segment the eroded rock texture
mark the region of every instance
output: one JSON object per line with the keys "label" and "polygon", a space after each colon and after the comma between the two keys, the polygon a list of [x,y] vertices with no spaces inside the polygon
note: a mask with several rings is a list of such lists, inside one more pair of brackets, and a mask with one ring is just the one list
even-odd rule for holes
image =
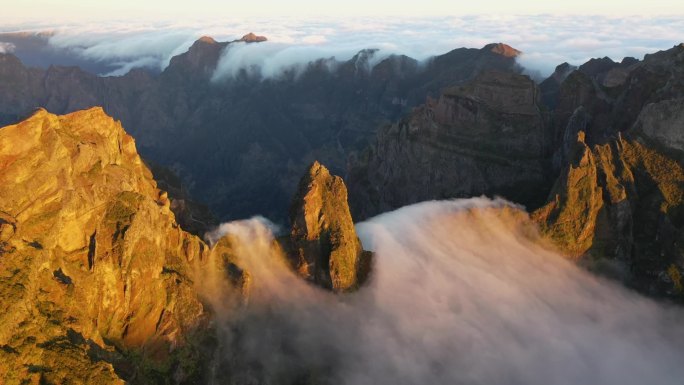
{"label": "eroded rock texture", "polygon": [[423,200],[489,195],[501,195],[513,201],[529,205],[540,204],[545,199],[547,192],[543,186],[550,184],[547,172],[550,139],[543,115],[537,106],[538,90],[534,82],[526,76],[503,72],[484,72],[472,82],[462,86],[447,88],[437,100],[430,99],[399,122],[381,129],[374,144],[351,162],[349,177],[351,207],[356,217],[360,219]]}
{"label": "eroded rock texture", "polygon": [[138,156],[133,138],[126,134],[120,125],[97,107],[63,116],[57,116],[41,110],[19,124],[0,129],[0,322],[3,326],[0,330],[0,376],[6,384],[18,384],[25,380],[43,383],[116,383],[195,382],[203,378],[202,367],[207,353],[200,346],[209,334],[207,324],[210,311],[201,300],[194,283],[205,274],[203,266],[216,259],[211,256],[223,253],[220,247],[212,250],[199,238],[183,231],[176,223],[165,192],[158,190],[150,172]]}
{"label": "eroded rock texture", "polygon": [[325,288],[340,292],[358,288],[366,278],[370,264],[370,253],[364,251],[355,231],[347,200],[347,190],[342,178],[330,174],[329,170],[315,161],[301,180],[298,191],[293,201],[290,212],[291,228],[289,247],[292,260],[299,274],[305,278]]}
{"label": "eroded rock texture", "polygon": [[617,277],[644,292],[659,296],[682,297],[682,272],[684,268],[682,207],[684,194],[684,174],[682,164],[682,141],[684,137],[682,122],[684,87],[684,46],[680,45],[669,50],[647,55],[643,61],[629,60],[618,63],[603,59],[590,62],[569,75],[560,87],[558,108],[554,112],[552,127],[557,142],[554,163],[560,174],[550,194],[548,204],[533,214],[545,233],[566,253],[592,268]]}

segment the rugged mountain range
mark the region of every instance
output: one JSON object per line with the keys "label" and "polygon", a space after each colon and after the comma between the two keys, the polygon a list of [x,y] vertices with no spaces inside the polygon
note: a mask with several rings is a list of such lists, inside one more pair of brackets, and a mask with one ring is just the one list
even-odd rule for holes
{"label": "rugged mountain range", "polygon": [[549,196],[549,203],[534,214],[545,232],[569,254],[602,271],[619,277],[644,292],[681,298],[683,294],[681,276],[684,266],[682,214],[684,193],[684,175],[681,140],[684,134],[684,45],[678,45],[669,50],[646,56],[643,61],[612,63],[602,60],[601,65],[589,66],[590,62],[568,76],[561,85],[552,125],[556,140],[553,164],[561,171]]}
{"label": "rugged mountain range", "polygon": [[[478,49],[457,49],[423,64],[404,56],[391,56],[372,66],[376,50],[364,50],[348,61],[322,59],[276,78],[263,78],[248,69],[218,81],[214,74],[221,57],[239,44],[259,44],[264,38],[249,34],[239,41],[221,43],[204,36],[185,53],[173,58],[168,68],[157,76],[138,70],[121,77],[100,78],[76,68],[53,67],[46,70],[27,68],[13,55],[0,55],[0,114],[5,121],[13,121],[40,105],[58,113],[99,105],[130,128],[144,157],[183,194],[171,194],[179,221],[198,215],[181,213],[189,196],[205,202],[222,219],[262,214],[284,223],[287,203],[295,194],[300,173],[316,158],[347,176],[352,213],[356,220],[422,200],[497,194],[527,207],[547,235],[571,257],[655,295],[679,296],[684,262],[679,245],[680,229],[683,88],[682,45],[639,59],[627,58],[617,63],[608,58],[594,59],[576,68],[564,62],[551,77],[538,84],[522,74],[514,59],[520,52],[501,43]],[[309,278],[335,288],[334,282],[309,270]],[[190,230],[201,234],[205,225]]]}
{"label": "rugged mountain range", "polygon": [[[391,56],[371,66],[377,51],[363,50],[350,60],[321,59],[277,77],[264,79],[247,68],[219,81],[215,77],[218,62],[238,44],[258,44],[266,38],[250,34],[235,42],[218,42],[206,36],[196,41],[187,52],[175,57],[160,75],[137,70],[121,77],[98,77],[74,67],[26,68],[13,54],[0,54],[0,119],[10,123],[41,105],[58,114],[98,105],[129,127],[155,174],[171,195],[173,212],[186,229],[200,235],[216,222],[209,211],[224,219],[260,214],[286,223],[287,202],[295,193],[300,172],[316,158],[348,177],[352,213],[357,220],[422,200],[497,194],[527,207],[547,234],[568,254],[645,291],[676,296],[684,263],[679,245],[681,231],[680,206],[682,152],[683,70],[681,45],[640,59],[627,58],[618,63],[608,58],[594,59],[578,67],[562,63],[550,77],[537,85],[515,64],[516,50],[503,44],[492,44],[480,49],[457,49],[423,64],[404,56]],[[192,201],[190,196],[209,205],[210,211]]]}
{"label": "rugged mountain range", "polygon": [[437,96],[442,88],[459,85],[473,78],[485,69],[513,72],[522,70],[515,63],[516,51],[505,45],[493,44],[480,49],[457,49],[422,64],[406,56],[377,57],[377,50],[363,50],[347,62],[330,58],[314,61],[300,71],[288,71],[282,77],[268,79],[243,71],[218,81],[212,80],[219,58],[239,44],[258,44],[265,39],[252,34],[233,42],[218,42],[208,37],[197,40],[186,53],[172,58],[168,67],[158,76],[137,69],[121,77],[99,77],[75,67],[27,68],[13,54],[0,54],[0,123],[8,124],[28,115],[38,106],[59,114],[99,106],[123,124],[136,139],[142,156],[149,161],[169,169],[179,176],[193,197],[207,204],[220,219],[240,218],[261,214],[284,223],[290,197],[294,194],[301,171],[316,159],[329,166],[334,173],[345,174],[348,154],[365,147],[374,136],[378,126],[398,119],[430,95]]}
{"label": "rugged mountain range", "polygon": [[684,256],[681,244],[683,232],[681,215],[684,184],[682,169],[682,140],[684,133],[684,44],[647,56],[642,61],[627,58],[618,64],[607,58],[592,60],[578,68],[565,64],[559,66],[554,74],[538,86],[526,77],[512,73],[485,73],[463,86],[445,89],[438,100],[431,99],[398,122],[381,128],[374,143],[351,160],[348,179],[351,205],[357,220],[423,200],[485,195],[499,195],[527,206],[545,233],[567,254],[600,271],[620,278],[644,292],[681,298]]}
{"label": "rugged mountain range", "polygon": [[[371,271],[373,255],[363,250],[352,221],[423,200],[497,194],[526,206],[543,235],[570,258],[654,296],[682,300],[684,263],[684,44],[637,60],[594,59],[576,68],[564,63],[546,80],[537,85],[515,64],[516,50],[500,43],[478,49],[458,49],[423,64],[404,56],[392,56],[371,67],[375,51],[366,49],[345,63],[325,58],[309,64],[302,72],[266,79],[245,71],[217,82],[213,74],[222,55],[237,44],[259,44],[264,38],[251,34],[229,44],[202,38],[158,75],[136,70],[122,77],[101,78],[74,67],[26,68],[14,55],[0,54],[0,119],[7,123],[27,119],[0,129],[0,325],[0,376],[7,384],[34,383],[202,383],[217,372],[208,369],[218,345],[215,326],[217,311],[238,311],[256,285],[238,252],[241,240],[228,234],[208,242],[196,236],[217,220],[189,197],[205,201],[221,219],[261,214],[285,221],[289,201],[289,232],[268,244],[296,274],[322,288],[340,293],[359,289]],[[332,174],[347,171],[351,211],[344,181]],[[132,129],[132,137],[108,113]],[[331,164],[332,173],[314,159]]]}

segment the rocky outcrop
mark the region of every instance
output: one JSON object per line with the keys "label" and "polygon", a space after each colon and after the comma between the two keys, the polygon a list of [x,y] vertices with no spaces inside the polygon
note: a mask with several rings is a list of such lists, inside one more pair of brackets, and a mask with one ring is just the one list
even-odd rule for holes
{"label": "rocky outcrop", "polygon": [[506,44],[502,43],[493,43],[485,46],[483,49],[489,50],[494,53],[505,57],[514,58],[519,56],[522,52]]}
{"label": "rocky outcrop", "polygon": [[196,284],[211,266],[223,249],[219,247],[212,250],[200,239],[183,231],[175,222],[166,193],[158,190],[150,172],[137,153],[134,140],[99,107],[62,116],[56,116],[40,110],[21,123],[0,129],[0,322],[4,326],[0,332],[0,377],[8,384],[19,384],[26,380],[43,383],[79,382],[84,383],[153,383],[168,377],[174,383],[199,381],[205,375],[202,368],[208,353],[201,342],[209,335],[208,321],[211,311],[197,293]]}
{"label": "rocky outcrop", "polygon": [[260,36],[250,32],[242,37],[242,38],[237,41],[239,41],[247,43],[253,43],[264,42],[268,40],[265,36]]}
{"label": "rocky outcrop", "polygon": [[550,147],[550,140],[544,118],[538,107],[538,90],[533,81],[525,76],[502,72],[485,72],[466,85],[446,89],[438,100],[429,99],[427,103],[399,122],[381,129],[374,144],[351,161],[349,172],[350,199],[352,210],[356,218],[363,218],[423,200],[478,196],[483,194],[504,196],[511,200],[529,205],[541,205],[547,193],[543,186],[550,185],[546,172]]}
{"label": "rocky outcrop", "polygon": [[347,200],[347,188],[340,177],[331,175],[326,168],[316,161],[311,166],[300,182],[299,189],[293,201],[290,212],[291,228],[290,238],[285,249],[289,251],[290,258],[297,272],[306,279],[320,286],[338,292],[350,291],[359,287],[367,277],[370,266],[370,253],[363,250],[355,231]]}
{"label": "rocky outcrop", "polygon": [[681,280],[677,278],[684,267],[684,252],[678,244],[684,235],[682,212],[684,208],[684,169],[680,163],[637,141],[621,137],[606,144],[589,147],[584,141],[584,133],[580,132],[569,164],[562,173],[550,195],[548,204],[534,213],[533,217],[540,225],[543,233],[550,237],[561,250],[593,269],[619,278],[645,292],[655,295],[681,296]]}
{"label": "rocky outcrop", "polygon": [[550,195],[548,204],[535,212],[534,219],[541,224],[542,231],[551,237],[557,245],[572,257],[579,258],[591,248],[594,239],[597,216],[604,204],[603,199],[603,186],[599,186],[599,167],[595,156],[586,144],[584,131],[575,132],[575,142],[568,150],[566,157],[567,166],[557,181]]}
{"label": "rocky outcrop", "polygon": [[553,124],[555,143],[554,166],[560,173],[546,205],[533,214],[545,234],[552,239],[561,250],[592,268],[617,277],[644,292],[655,295],[682,298],[681,283],[684,255],[679,245],[684,230],[681,215],[683,183],[681,123],[684,70],[684,48],[678,45],[670,50],[646,56],[642,62],[627,58],[620,64],[607,59],[593,60],[569,75],[560,87],[558,108],[554,111]]}

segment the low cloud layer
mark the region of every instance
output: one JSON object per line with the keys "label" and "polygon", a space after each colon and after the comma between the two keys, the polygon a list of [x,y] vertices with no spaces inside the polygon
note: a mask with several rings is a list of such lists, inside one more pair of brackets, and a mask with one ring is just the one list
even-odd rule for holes
{"label": "low cloud layer", "polygon": [[371,284],[350,295],[335,295],[309,285],[287,270],[279,257],[271,251],[271,234],[263,219],[236,222],[223,226],[221,231],[242,240],[235,250],[250,272],[252,288],[248,302],[242,310],[224,312],[220,326],[223,361],[217,361],[216,374],[224,381],[252,383],[411,384],[603,385],[681,384],[684,336],[681,309],[668,308],[592,275],[538,244],[535,232],[525,225],[520,212],[503,201],[472,199],[447,202],[429,202],[407,207],[357,225],[364,246],[376,252]]}
{"label": "low cloud layer", "polygon": [[647,53],[669,48],[683,40],[678,31],[684,30],[684,19],[680,17],[651,17],[561,16],[547,15],[525,16],[481,16],[455,16],[436,18],[391,18],[321,19],[271,18],[230,20],[134,25],[123,22],[112,22],[108,24],[41,25],[7,24],[0,31],[55,31],[49,42],[55,48],[72,50],[74,54],[89,60],[115,63],[117,68],[108,75],[119,75],[139,66],[161,70],[167,66],[171,57],[187,50],[194,40],[203,35],[213,36],[218,40],[234,40],[251,31],[268,37],[270,41],[255,47],[244,47],[237,50],[223,61],[217,77],[230,76],[237,71],[235,65],[248,69],[254,67],[265,77],[281,74],[283,68],[302,65],[313,59],[334,57],[339,60],[348,59],[363,48],[379,48],[382,55],[405,54],[420,60],[461,47],[479,48],[491,42],[504,42],[524,52],[520,62],[527,67],[548,76],[559,63],[581,64],[591,58],[608,56],[617,61],[628,55],[640,58]]}

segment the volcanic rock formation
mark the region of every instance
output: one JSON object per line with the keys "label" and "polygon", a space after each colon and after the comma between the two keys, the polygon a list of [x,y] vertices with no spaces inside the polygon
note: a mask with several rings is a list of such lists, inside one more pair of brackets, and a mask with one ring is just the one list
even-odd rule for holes
{"label": "volcanic rock formation", "polygon": [[628,57],[619,64],[607,58],[592,60],[578,68],[565,64],[559,66],[550,78],[541,83],[541,97],[531,80],[516,74],[484,72],[473,81],[459,87],[445,89],[439,100],[430,100],[398,123],[381,128],[375,143],[350,161],[349,180],[351,208],[359,219],[418,201],[480,195],[500,195],[527,206],[545,234],[566,254],[591,268],[620,279],[645,293],[683,299],[682,278],[684,264],[682,208],[684,193],[682,116],[684,109],[684,46],[680,45],[668,50],[646,56],[642,62]]}
{"label": "volcanic rock formation", "polygon": [[349,174],[351,206],[356,217],[363,218],[423,200],[478,196],[484,194],[501,195],[513,201],[530,205],[542,203],[547,193],[541,186],[548,184],[546,172],[550,141],[544,118],[537,105],[538,89],[528,77],[511,73],[490,71],[483,73],[471,82],[459,87],[446,88],[438,100],[432,99],[399,122],[382,128],[374,144],[351,162]]}
{"label": "volcanic rock formation", "polygon": [[200,239],[183,231],[175,222],[166,193],[158,190],[150,172],[137,154],[134,140],[99,107],[57,117],[41,109],[21,123],[0,129],[0,316],[1,376],[6,384],[19,384],[26,380],[44,383],[59,383],[76,380],[82,383],[120,383],[124,380],[145,383],[161,376],[173,376],[177,382],[200,380],[207,353],[199,344],[207,338],[210,312],[197,293],[194,282],[211,270],[210,262],[226,263],[211,256],[227,251],[218,247],[212,250]]}
{"label": "volcanic rock formation", "polygon": [[290,219],[292,225],[288,249],[295,269],[305,278],[325,288],[340,292],[358,288],[365,280],[369,272],[371,253],[364,251],[355,231],[347,200],[347,189],[341,177],[331,175],[327,168],[315,161],[300,182],[299,189],[294,199],[290,212]]}
{"label": "volcanic rock formation", "polygon": [[[620,64],[604,59],[588,63],[569,75],[560,87],[558,108],[554,112],[552,129],[557,143],[554,164],[561,172],[549,196],[549,203],[533,214],[542,229],[563,251],[591,267],[622,279],[643,292],[680,298],[683,294],[681,276],[684,266],[684,252],[680,245],[684,232],[682,213],[684,194],[684,173],[681,143],[684,133],[681,129],[684,89],[684,47],[680,46],[648,56],[643,61],[625,60]],[[607,81],[617,69],[621,72],[621,81]]]}

